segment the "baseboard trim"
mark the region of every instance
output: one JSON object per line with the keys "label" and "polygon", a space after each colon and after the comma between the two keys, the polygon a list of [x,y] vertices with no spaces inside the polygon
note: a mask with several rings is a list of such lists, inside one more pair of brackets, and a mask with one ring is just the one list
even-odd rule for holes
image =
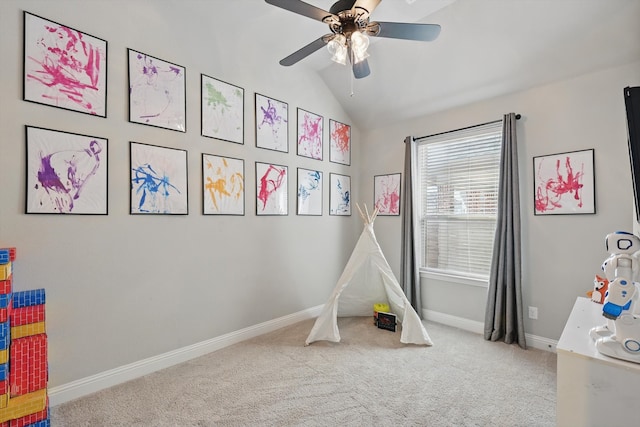
{"label": "baseboard trim", "polygon": [[187,361],[243,341],[319,315],[323,306],[321,305],[220,336],[162,354],[145,359],[58,386],[50,388],[48,392],[50,406],[56,406],[93,393]]}
{"label": "baseboard trim", "polygon": [[[423,319],[435,322],[480,334],[484,334],[484,323],[448,314],[426,309],[422,309]],[[552,352],[556,352],[557,341],[531,334],[525,333],[525,337],[528,348],[529,347]]]}
{"label": "baseboard trim", "polygon": [[422,309],[423,319],[435,322],[480,334],[483,334],[484,330],[484,323],[436,311],[426,309]]}

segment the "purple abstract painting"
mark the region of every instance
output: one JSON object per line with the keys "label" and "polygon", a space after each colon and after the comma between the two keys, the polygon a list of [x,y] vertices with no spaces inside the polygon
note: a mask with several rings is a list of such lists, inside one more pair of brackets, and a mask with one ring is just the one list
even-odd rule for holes
{"label": "purple abstract painting", "polygon": [[129,118],[131,122],[149,125],[182,132],[186,132],[186,89],[185,68],[159,59],[143,53],[128,49],[129,72]]}
{"label": "purple abstract painting", "polygon": [[89,214],[104,215],[108,214],[107,201],[107,139],[27,126],[26,130],[27,142],[27,184],[26,213],[77,214]]}
{"label": "purple abstract painting", "polygon": [[256,146],[262,148],[285,152],[288,152],[288,104],[256,93],[255,96],[256,120]]}

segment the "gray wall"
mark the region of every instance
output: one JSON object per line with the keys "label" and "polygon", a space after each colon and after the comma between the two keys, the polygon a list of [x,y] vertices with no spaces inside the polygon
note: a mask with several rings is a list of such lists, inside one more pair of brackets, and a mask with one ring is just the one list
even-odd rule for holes
{"label": "gray wall", "polygon": [[[539,310],[539,320],[525,319],[525,331],[530,334],[555,340],[559,338],[576,297],[586,295],[603,260],[608,256],[603,243],[606,234],[618,230],[633,231],[633,201],[623,94],[623,87],[640,85],[640,61],[632,64],[604,70],[413,120],[380,129],[368,130],[362,134],[367,148],[362,153],[362,190],[365,195],[372,193],[374,175],[402,171],[404,150],[403,141],[406,135],[422,136],[499,119],[504,113],[515,112],[523,115],[517,126],[519,158],[523,254],[523,296],[526,316],[526,306],[536,306]],[[596,215],[533,216],[533,156],[595,148]],[[423,278],[423,300],[426,309],[482,323],[487,289],[466,285],[454,285],[444,282],[427,283]],[[395,273],[399,274],[400,218],[385,217],[377,220],[376,229],[380,243]]]}
{"label": "gray wall", "polygon": [[[47,330],[49,338],[50,388],[322,304],[330,294],[361,230],[360,218],[328,216],[328,180],[330,171],[353,176],[353,197],[358,197],[357,180],[359,131],[352,127],[352,167],[328,162],[328,120],[351,121],[320,79],[300,66],[285,68],[278,65],[279,56],[267,48],[269,41],[249,39],[236,24],[242,20],[239,7],[236,16],[200,16],[181,1],[94,0],[90,1],[4,0],[0,2],[0,57],[4,59],[0,72],[0,246],[17,246],[14,281],[16,291],[44,287],[47,293]],[[108,41],[108,115],[106,119],[22,101],[22,9]],[[25,124],[109,138],[109,216],[53,215],[25,215]],[[127,73],[127,47],[187,67],[187,133],[181,133],[128,122]],[[188,149],[189,216],[129,216],[129,141]],[[241,145],[200,137],[200,72],[245,88],[245,145]],[[201,156],[202,152],[245,159],[246,215],[241,217],[202,216]],[[254,134],[254,91],[289,103],[289,153],[283,153],[256,148]],[[255,217],[255,161],[289,165],[289,215],[285,217]],[[297,106],[325,117],[323,162],[297,156],[295,147]],[[325,175],[323,217],[296,216],[296,167],[322,170]],[[251,2],[268,16],[276,9],[261,1]]]}

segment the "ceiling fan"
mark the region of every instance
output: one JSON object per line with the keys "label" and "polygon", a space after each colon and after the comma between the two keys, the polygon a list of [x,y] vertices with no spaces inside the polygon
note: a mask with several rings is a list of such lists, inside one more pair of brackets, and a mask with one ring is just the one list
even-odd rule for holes
{"label": "ceiling fan", "polygon": [[327,11],[299,0],[265,0],[267,3],[304,16],[320,21],[328,25],[331,32],[315,40],[278,62],[284,66],[290,66],[298,62],[326,45],[334,61],[343,64],[348,60],[352,66],[353,73],[356,78],[364,78],[370,74],[370,70],[367,60],[368,37],[379,37],[423,41],[433,41],[438,37],[441,27],[436,24],[404,23],[392,22],[370,22],[370,15],[379,4],[381,0],[339,0]]}

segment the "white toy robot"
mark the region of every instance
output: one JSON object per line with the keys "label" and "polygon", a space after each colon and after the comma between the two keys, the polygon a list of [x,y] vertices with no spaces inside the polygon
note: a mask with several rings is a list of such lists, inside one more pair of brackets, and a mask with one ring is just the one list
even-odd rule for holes
{"label": "white toy robot", "polygon": [[607,235],[605,241],[608,252],[611,254],[601,267],[610,283],[602,308],[604,317],[608,319],[607,324],[593,328],[590,332],[590,336],[596,341],[596,348],[601,353],[616,358],[633,362],[640,363],[640,317],[636,313],[636,303],[640,295],[640,285],[636,282],[640,269],[640,261],[636,254],[640,249],[640,238],[630,233],[618,231]]}

